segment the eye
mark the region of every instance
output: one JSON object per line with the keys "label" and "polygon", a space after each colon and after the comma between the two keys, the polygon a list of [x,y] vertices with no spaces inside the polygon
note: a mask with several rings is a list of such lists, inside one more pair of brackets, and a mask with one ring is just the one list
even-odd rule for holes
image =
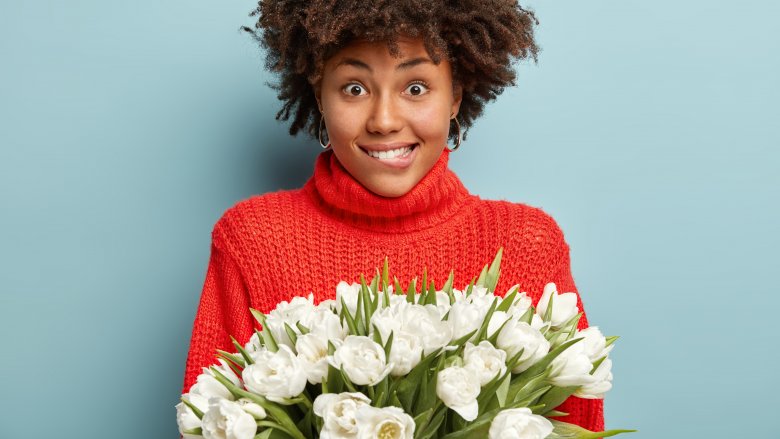
{"label": "eye", "polygon": [[429,90],[427,85],[421,82],[416,82],[411,84],[405,89],[405,93],[414,96],[420,96],[426,94]]}
{"label": "eye", "polygon": [[344,93],[345,93],[350,96],[358,96],[365,95],[366,91],[364,87],[360,84],[352,83],[353,84],[349,84],[343,88]]}

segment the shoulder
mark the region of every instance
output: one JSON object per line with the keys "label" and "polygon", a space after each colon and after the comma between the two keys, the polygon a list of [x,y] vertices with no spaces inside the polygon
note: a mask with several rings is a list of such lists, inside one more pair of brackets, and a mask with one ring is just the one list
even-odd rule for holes
{"label": "shoulder", "polygon": [[508,259],[524,265],[530,264],[536,266],[540,264],[547,266],[557,266],[568,252],[568,248],[563,231],[555,219],[544,209],[527,204],[500,200],[480,200],[477,209],[484,217],[483,222],[490,223],[489,232],[497,235]]}
{"label": "shoulder", "polygon": [[307,202],[301,189],[285,190],[252,196],[235,203],[224,212],[215,224],[212,233],[212,238],[215,244],[228,247],[241,246],[248,241],[255,241],[260,242],[264,239],[279,233],[284,233],[289,224],[289,218],[300,214],[300,210],[307,208]]}
{"label": "shoulder", "polygon": [[563,231],[554,218],[540,207],[536,207],[528,204],[501,200],[484,200],[480,199],[478,203],[478,210],[484,211],[488,215],[492,217],[499,227],[504,227],[511,235],[511,241],[525,241],[529,243],[552,243],[559,244],[564,241]]}

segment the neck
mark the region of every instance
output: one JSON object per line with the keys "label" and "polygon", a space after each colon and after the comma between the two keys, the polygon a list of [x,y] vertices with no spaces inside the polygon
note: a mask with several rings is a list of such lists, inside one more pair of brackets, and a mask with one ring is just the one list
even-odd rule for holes
{"label": "neck", "polygon": [[449,152],[445,149],[440,158],[418,184],[405,194],[394,198],[383,197],[368,190],[352,177],[340,163],[331,150],[321,153],[316,162],[314,174],[304,187],[304,191],[308,193],[315,204],[327,214],[338,220],[362,229],[390,232],[412,231],[434,226],[451,218],[470,195],[458,178],[448,167]]}

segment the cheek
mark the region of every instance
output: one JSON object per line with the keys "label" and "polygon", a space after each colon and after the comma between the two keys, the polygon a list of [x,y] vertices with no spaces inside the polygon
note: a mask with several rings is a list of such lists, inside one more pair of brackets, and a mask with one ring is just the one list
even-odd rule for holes
{"label": "cheek", "polygon": [[449,127],[449,114],[447,111],[449,110],[437,105],[435,106],[427,106],[416,108],[411,112],[411,116],[409,122],[416,134],[420,137],[429,141],[439,141],[447,138]]}
{"label": "cheek", "polygon": [[347,141],[358,136],[365,121],[361,119],[364,113],[352,108],[335,108],[330,111],[331,116],[326,119],[327,129],[331,139],[337,141]]}

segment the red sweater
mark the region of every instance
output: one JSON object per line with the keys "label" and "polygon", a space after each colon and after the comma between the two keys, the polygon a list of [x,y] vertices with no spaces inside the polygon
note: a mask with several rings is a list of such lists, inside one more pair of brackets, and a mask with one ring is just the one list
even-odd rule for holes
{"label": "red sweater", "polygon": [[[203,291],[194,324],[184,383],[185,392],[192,385],[203,367],[215,363],[215,349],[233,351],[229,334],[243,344],[247,342],[255,326],[249,307],[268,313],[280,301],[313,292],[316,301],[333,298],[338,280],[357,281],[361,273],[371,277],[387,255],[390,263],[390,272],[403,282],[419,277],[424,266],[437,287],[441,287],[453,268],[456,288],[462,288],[493,258],[500,247],[504,248],[500,278],[496,292],[502,294],[512,285],[519,284],[537,303],[546,282],[555,282],[560,292],[576,292],[570,268],[569,249],[562,232],[554,220],[540,209],[523,204],[486,200],[470,194],[447,165],[449,153],[446,148],[436,165],[409,193],[397,198],[383,198],[365,189],[341,165],[331,151],[325,151],[317,159],[313,176],[301,189],[277,192],[249,198],[228,209],[213,229],[211,253]],[[558,409],[571,415],[561,419],[594,430],[603,430],[603,406],[601,400],[588,400],[572,397]],[[579,327],[587,327],[587,319],[583,316]]]}

